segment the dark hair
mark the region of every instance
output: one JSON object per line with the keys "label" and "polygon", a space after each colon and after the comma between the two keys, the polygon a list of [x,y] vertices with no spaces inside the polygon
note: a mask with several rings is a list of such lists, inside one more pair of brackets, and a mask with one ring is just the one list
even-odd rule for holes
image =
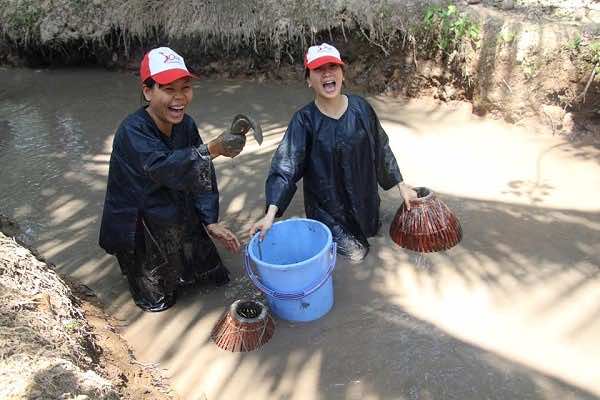
{"label": "dark hair", "polygon": [[149,87],[149,88],[153,88],[156,83],[157,82],[150,77],[143,81],[143,85]]}
{"label": "dark hair", "polygon": [[[159,85],[150,77],[143,81],[143,86],[145,86],[151,89],[156,85],[157,86]],[[148,104],[148,102],[145,97],[142,89],[140,92],[140,104],[143,105]]]}

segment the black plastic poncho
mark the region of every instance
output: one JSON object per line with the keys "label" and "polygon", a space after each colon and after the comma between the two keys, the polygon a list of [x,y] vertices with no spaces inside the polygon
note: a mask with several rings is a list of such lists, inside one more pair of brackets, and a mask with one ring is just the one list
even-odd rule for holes
{"label": "black plastic poncho", "polygon": [[386,191],[403,180],[395,158],[389,146],[387,135],[381,126],[376,113],[367,101],[359,96],[348,95],[348,109],[338,120],[330,118],[319,111],[313,101],[295,113],[281,142],[273,157],[270,172],[266,182],[266,203],[278,206],[277,218],[281,216],[288,206],[296,190],[296,182],[303,177],[305,213],[307,217],[321,221],[332,229],[340,227],[366,243],[366,238],[376,234],[380,226],[378,184]]}
{"label": "black plastic poncho", "polygon": [[99,240],[100,246],[117,257],[123,273],[127,275],[130,291],[136,304],[146,311],[162,311],[175,303],[178,286],[193,285],[200,280],[213,279],[218,285],[228,281],[228,272],[222,264],[216,248],[203,226],[217,222],[219,210],[219,196],[215,172],[209,156],[202,153],[199,147],[202,143],[196,125],[190,116],[186,115],[181,123],[174,125],[170,138],[163,135],[145,110],[142,108],[126,118],[118,129],[113,142],[106,195]]}
{"label": "black plastic poncho", "polygon": [[174,126],[170,138],[163,135],[143,107],[123,120],[115,135],[109,168],[109,173],[99,241],[101,247],[111,254],[121,251],[130,251],[135,249],[135,235],[139,230],[139,218],[149,219],[154,223],[166,225],[181,225],[192,216],[206,225],[217,222],[219,210],[219,196],[214,168],[209,156],[203,156],[197,148],[202,142],[195,123],[191,117],[185,115],[182,122]]}

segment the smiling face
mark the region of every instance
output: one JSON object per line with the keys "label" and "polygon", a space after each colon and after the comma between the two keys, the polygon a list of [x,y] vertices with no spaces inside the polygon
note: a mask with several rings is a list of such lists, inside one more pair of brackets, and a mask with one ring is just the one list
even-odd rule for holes
{"label": "smiling face", "polygon": [[344,77],[343,69],[341,65],[333,63],[327,63],[317,68],[310,70],[307,79],[309,85],[315,93],[315,96],[324,100],[334,99],[341,95],[342,84]]}
{"label": "smiling face", "polygon": [[143,90],[144,96],[149,103],[147,111],[162,132],[167,135],[170,135],[173,125],[179,123],[183,120],[185,109],[192,99],[193,93],[190,77],[185,77],[164,85],[155,84],[151,87],[144,85]]}

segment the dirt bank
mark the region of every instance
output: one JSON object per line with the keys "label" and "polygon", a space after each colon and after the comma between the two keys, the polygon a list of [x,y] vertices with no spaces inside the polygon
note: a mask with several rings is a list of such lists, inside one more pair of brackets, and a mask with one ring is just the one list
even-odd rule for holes
{"label": "dirt bank", "polygon": [[283,79],[302,80],[302,55],[308,45],[322,41],[332,42],[341,47],[349,63],[348,72],[351,81],[373,93],[414,96],[429,95],[445,100],[467,99],[474,103],[474,110],[480,114],[493,113],[513,122],[529,118],[542,119],[557,132],[584,128],[600,109],[600,5],[592,0],[530,0],[508,1],[487,0],[474,5],[434,0],[400,0],[326,2],[318,0],[305,1],[199,2],[176,1],[167,8],[150,7],[142,0],[115,1],[77,0],[34,1],[30,0],[0,0],[1,51],[0,63],[25,65],[97,64],[112,67],[136,69],[144,49],[166,43],[180,50],[202,76],[217,75],[222,78]]}
{"label": "dirt bank", "polygon": [[92,291],[84,285],[66,282],[55,273],[52,266],[35,257],[28,249],[20,245],[14,238],[21,232],[15,223],[0,214],[0,397],[11,399],[97,399],[101,400],[118,399],[173,399],[159,371],[138,363],[132,355],[130,349],[118,333],[118,322],[105,314],[101,305]]}

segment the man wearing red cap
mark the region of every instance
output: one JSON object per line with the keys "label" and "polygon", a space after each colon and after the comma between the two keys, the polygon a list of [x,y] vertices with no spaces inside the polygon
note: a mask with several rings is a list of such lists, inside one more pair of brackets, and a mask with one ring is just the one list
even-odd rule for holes
{"label": "man wearing red cap", "polygon": [[120,125],[114,137],[99,243],[108,253],[116,255],[122,271],[127,277],[131,294],[136,304],[145,311],[163,311],[175,303],[178,287],[192,285],[200,281],[212,281],[219,286],[228,282],[228,272],[222,262],[210,237],[219,241],[230,251],[239,252],[240,243],[234,234],[218,222],[219,198],[215,171],[211,160],[219,155],[234,157],[241,152],[245,144],[245,132],[234,134],[225,132],[207,144],[202,143],[195,122],[185,111],[193,96],[191,81],[194,77],[188,70],[182,57],[168,47],[161,47],[152,50],[144,56],[140,68],[143,95],[148,104],[127,117]]}
{"label": "man wearing red cap", "polygon": [[308,86],[314,91],[315,99],[293,115],[283,139],[273,157],[270,172],[266,182],[267,214],[251,227],[251,234],[260,229],[263,237],[270,228],[275,217],[280,217],[288,206],[296,190],[296,182],[303,178],[305,212],[307,217],[321,221],[330,228],[339,254],[354,262],[359,262],[365,258],[369,250],[367,238],[376,234],[380,226],[378,185],[385,190],[397,185],[404,202],[410,207],[409,199],[417,197],[416,192],[404,183],[395,158],[388,144],[388,138],[370,104],[360,96],[341,94],[344,78],[343,62],[338,49],[328,44],[309,47],[305,57],[305,75]]}

